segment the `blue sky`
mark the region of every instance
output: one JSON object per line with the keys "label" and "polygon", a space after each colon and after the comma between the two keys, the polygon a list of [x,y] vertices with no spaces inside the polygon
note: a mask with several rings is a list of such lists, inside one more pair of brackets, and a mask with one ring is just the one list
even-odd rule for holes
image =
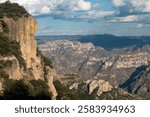
{"label": "blue sky", "polygon": [[[75,35],[98,34],[107,34],[122,35],[126,36],[130,35],[134,36],[135,35],[141,36],[142,35],[150,35],[150,0],[31,0],[9,0],[12,2],[16,2],[23,6],[35,17],[38,22],[39,26],[39,29],[36,35]],[[0,2],[3,2],[7,0],[5,0],[1,0]]]}

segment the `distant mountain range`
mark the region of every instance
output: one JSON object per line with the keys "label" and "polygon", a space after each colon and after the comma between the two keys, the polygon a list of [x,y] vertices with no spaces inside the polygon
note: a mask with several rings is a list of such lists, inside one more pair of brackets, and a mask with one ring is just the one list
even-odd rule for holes
{"label": "distant mountain range", "polygon": [[38,43],[42,43],[52,40],[76,40],[82,43],[85,43],[90,42],[94,44],[94,46],[98,46],[102,47],[107,50],[118,49],[123,48],[127,48],[131,47],[136,49],[136,48],[145,46],[146,45],[150,45],[150,36],[116,36],[108,34],[100,35],[100,34],[98,35],[59,35],[53,36],[55,35],[49,36],[36,36],[36,38],[38,42]]}

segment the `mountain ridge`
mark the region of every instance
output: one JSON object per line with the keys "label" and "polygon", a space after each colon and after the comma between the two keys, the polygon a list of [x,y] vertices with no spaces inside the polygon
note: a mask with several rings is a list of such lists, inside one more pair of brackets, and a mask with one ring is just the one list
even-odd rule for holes
{"label": "mountain ridge", "polygon": [[94,35],[74,35],[70,36],[64,35],[55,36],[57,35],[49,36],[36,36],[38,42],[40,43],[40,41],[44,40],[44,42],[47,42],[49,40],[67,40],[65,39],[73,41],[74,40],[78,41],[82,43],[85,43],[90,42],[94,44],[94,46],[98,46],[102,47],[107,50],[118,49],[116,48],[121,49],[127,47],[132,47],[136,48],[145,46],[146,44],[149,45],[150,43],[150,36],[116,36],[109,34],[99,35],[101,34],[98,34]]}

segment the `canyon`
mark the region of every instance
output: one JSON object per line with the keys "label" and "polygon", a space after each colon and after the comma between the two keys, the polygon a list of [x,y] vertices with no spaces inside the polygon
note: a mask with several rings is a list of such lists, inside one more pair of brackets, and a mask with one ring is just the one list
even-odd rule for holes
{"label": "canyon", "polygon": [[[56,71],[61,77],[62,81],[64,81],[64,83],[68,84],[73,82],[74,86],[77,87],[74,83],[79,83],[87,81],[88,81],[89,86],[95,79],[97,83],[99,80],[103,80],[106,82],[110,83],[110,85],[114,88],[118,88],[128,80],[136,70],[137,68],[142,66],[144,65],[146,66],[150,64],[150,46],[145,46],[141,48],[138,48],[134,50],[131,48],[125,49],[127,48],[119,49],[114,49],[111,51],[109,51],[103,48],[98,46],[94,46],[93,43],[87,42],[89,43],[82,43],[78,41],[74,40],[55,40],[51,41],[48,41],[43,44],[39,44],[39,48],[43,54],[49,58],[53,63],[54,68]],[[149,84],[147,87],[143,85],[141,84],[141,88],[145,93],[144,88],[148,90]],[[140,90],[136,87],[134,90]],[[97,87],[97,84],[95,84],[95,87]]]}

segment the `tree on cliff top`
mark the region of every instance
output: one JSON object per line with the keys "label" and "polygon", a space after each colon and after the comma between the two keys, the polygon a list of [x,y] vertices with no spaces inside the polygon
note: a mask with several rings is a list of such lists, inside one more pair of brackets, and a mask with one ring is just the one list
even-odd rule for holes
{"label": "tree on cliff top", "polygon": [[25,16],[26,17],[30,14],[24,9],[26,8],[24,8],[18,4],[16,3],[12,3],[9,1],[4,2],[6,3],[1,3],[0,6],[0,18],[3,18],[4,16],[15,19],[16,20],[19,18]]}

